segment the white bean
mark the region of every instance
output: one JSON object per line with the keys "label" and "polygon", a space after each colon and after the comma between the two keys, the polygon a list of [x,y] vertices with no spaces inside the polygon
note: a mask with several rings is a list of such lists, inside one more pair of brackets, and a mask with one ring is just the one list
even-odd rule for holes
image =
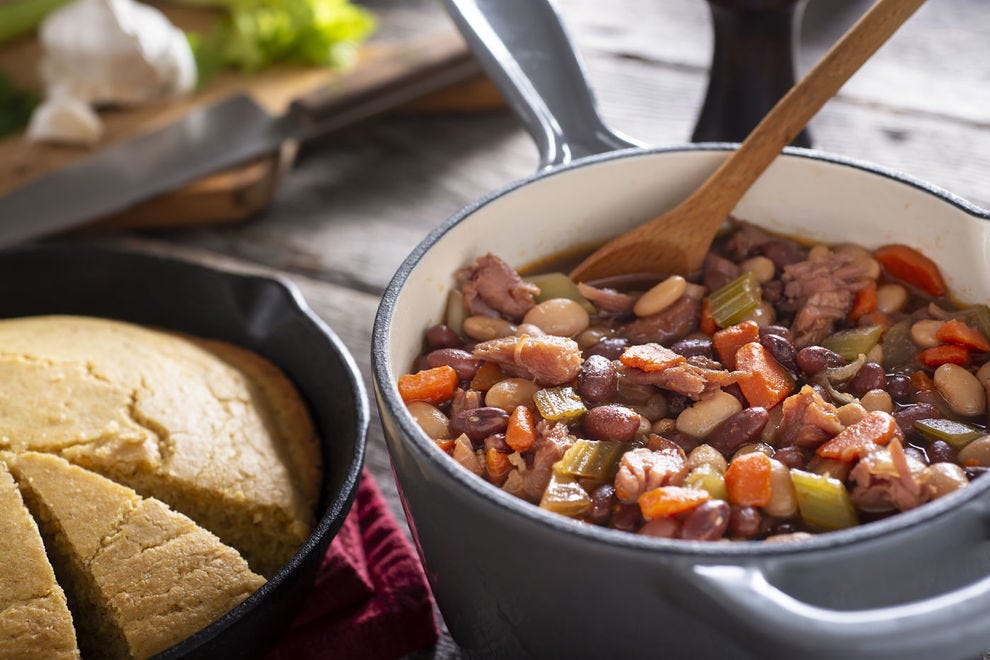
{"label": "white bean", "polygon": [[597,326],[591,326],[577,335],[576,340],[579,346],[583,350],[589,348],[605,338],[614,335],[613,331],[603,326],[595,325]]}
{"label": "white bean", "polygon": [[908,298],[908,294],[906,288],[898,284],[886,284],[877,287],[877,310],[889,314],[899,312],[905,305]]}
{"label": "white bean", "polygon": [[420,401],[414,401],[406,404],[407,409],[427,436],[433,439],[451,439],[451,434],[449,420],[445,414],[434,406],[426,402]]}
{"label": "white bean", "polygon": [[764,256],[760,255],[751,258],[744,261],[740,264],[743,272],[749,272],[753,274],[760,283],[766,283],[773,279],[775,272],[775,266],[772,260]]}
{"label": "white bean", "polygon": [[639,317],[649,316],[658,313],[673,304],[685,293],[687,282],[682,276],[672,275],[644,293],[635,303],[633,311]]}
{"label": "white bean", "polygon": [[785,518],[794,515],[797,511],[797,501],[796,492],[790,476],[790,470],[781,462],[770,458],[771,470],[770,478],[771,490],[771,497],[768,503],[762,507],[768,515]]}
{"label": "white bean", "polygon": [[691,451],[687,459],[687,467],[690,472],[703,465],[708,465],[723,474],[727,469],[727,463],[724,457],[720,452],[710,445],[706,444],[702,444]]}
{"label": "white bean", "polygon": [[990,435],[984,435],[972,441],[959,451],[957,457],[960,463],[971,465],[976,465],[986,467],[990,467]]}
{"label": "white bean", "polygon": [[935,335],[945,322],[929,319],[914,322],[911,328],[910,333],[912,341],[920,348],[928,348],[936,346],[940,343]]}
{"label": "white bean", "polygon": [[868,412],[864,406],[859,403],[853,402],[841,406],[837,410],[837,414],[840,422],[845,426],[851,426],[865,417]]}
{"label": "white bean", "polygon": [[517,406],[522,405],[531,409],[535,407],[533,397],[540,388],[534,383],[524,378],[507,378],[496,383],[489,389],[485,396],[485,406],[496,407],[511,413]]}
{"label": "white bean", "polygon": [[933,491],[933,498],[938,498],[968,485],[969,481],[961,467],[955,463],[941,462],[930,465],[926,469],[928,474],[927,484]]}
{"label": "white bean", "polygon": [[471,316],[464,319],[462,329],[465,335],[477,341],[485,341],[514,335],[516,329],[514,325],[504,319],[481,316]]}
{"label": "white bean", "polygon": [[776,320],[776,312],[772,304],[766,301],[760,303],[741,320],[746,321],[753,321],[760,327],[765,327],[774,324]]}
{"label": "white bean", "polygon": [[976,373],[977,379],[986,387],[990,386],[990,362],[987,362],[980,367]]}
{"label": "white bean", "polygon": [[709,398],[698,402],[681,412],[676,421],[676,429],[681,432],[696,438],[706,437],[716,426],[729,417],[742,409],[741,403],[732,395],[726,392],[718,391]]}
{"label": "white bean", "polygon": [[687,283],[684,293],[685,297],[696,300],[700,300],[706,295],[706,290],[704,286],[692,283]]}
{"label": "white bean", "polygon": [[576,335],[589,327],[589,313],[577,302],[567,298],[553,298],[537,304],[528,311],[523,319],[523,323],[535,325],[547,334],[568,337]]}
{"label": "white bean", "polygon": [[980,415],[986,411],[986,392],[981,382],[971,373],[967,369],[955,364],[948,363],[940,366],[935,370],[933,378],[936,388],[953,411],[960,415],[969,416]]}
{"label": "white bean", "polygon": [[881,411],[891,413],[895,410],[891,395],[887,391],[880,389],[875,389],[867,392],[861,397],[861,404],[866,411]]}
{"label": "white bean", "polygon": [[514,334],[520,337],[524,335],[533,336],[541,336],[546,334],[542,329],[530,323],[521,323],[516,329]]}

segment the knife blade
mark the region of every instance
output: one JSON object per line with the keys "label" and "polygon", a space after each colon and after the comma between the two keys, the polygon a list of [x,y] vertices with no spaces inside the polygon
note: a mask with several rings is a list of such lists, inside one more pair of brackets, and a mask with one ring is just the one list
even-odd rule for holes
{"label": "knife blade", "polygon": [[[0,198],[0,247],[62,231],[128,208],[203,177],[274,152],[289,141],[304,141],[340,130],[464,80],[482,71],[457,33],[433,35],[396,51],[377,64],[295,100],[284,115],[272,116],[246,94],[238,94],[207,106],[197,107],[178,120],[158,130],[121,142],[19,187]],[[397,78],[400,67],[405,74]]]}

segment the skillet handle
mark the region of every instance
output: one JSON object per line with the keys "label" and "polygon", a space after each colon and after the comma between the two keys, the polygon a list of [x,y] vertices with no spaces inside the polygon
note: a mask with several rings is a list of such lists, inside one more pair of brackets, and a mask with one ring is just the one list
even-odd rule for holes
{"label": "skillet handle", "polygon": [[550,0],[444,0],[445,6],[483,67],[536,142],[539,153],[541,170],[555,167],[580,157],[641,145],[610,130],[599,116],[580,61]]}

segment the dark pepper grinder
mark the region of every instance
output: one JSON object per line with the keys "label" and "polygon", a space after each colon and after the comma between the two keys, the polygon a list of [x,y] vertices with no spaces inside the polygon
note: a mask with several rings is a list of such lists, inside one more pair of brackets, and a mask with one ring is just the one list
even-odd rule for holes
{"label": "dark pepper grinder", "polygon": [[[707,94],[692,137],[693,141],[716,141],[741,142],[780,98],[788,91],[795,81],[794,54],[798,45],[797,33],[806,0],[708,0],[713,20],[714,47]],[[792,143],[797,146],[811,147],[810,136],[805,128]]]}

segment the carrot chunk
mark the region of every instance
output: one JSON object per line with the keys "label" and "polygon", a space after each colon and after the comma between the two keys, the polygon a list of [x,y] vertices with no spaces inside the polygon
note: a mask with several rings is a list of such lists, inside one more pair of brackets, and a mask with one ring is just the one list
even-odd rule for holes
{"label": "carrot chunk", "polygon": [[655,343],[651,343],[628,347],[620,357],[620,361],[626,366],[640,369],[647,372],[661,371],[681,363],[686,362],[686,358],[671,350]]}
{"label": "carrot chunk", "polygon": [[736,351],[747,343],[759,341],[759,327],[754,321],[746,321],[718,331],[712,336],[712,341],[721,361],[728,369],[732,370],[736,368]]}
{"label": "carrot chunk", "polygon": [[960,345],[981,352],[985,352],[990,351],[990,343],[980,331],[956,319],[949,319],[940,327],[935,336],[937,340],[947,344],[951,344]]}
{"label": "carrot chunk", "polygon": [[933,296],[941,296],[947,292],[947,288],[937,265],[930,259],[915,249],[901,244],[892,244],[874,250],[873,256],[889,274]]}
{"label": "carrot chunk", "polygon": [[707,335],[711,336],[718,330],[718,326],[712,314],[711,313],[709,297],[704,297],[702,301],[702,305],[700,321],[700,330]]}
{"label": "carrot chunk", "polygon": [[863,316],[874,311],[877,306],[877,286],[876,281],[870,280],[868,284],[857,292],[852,306],[848,315],[849,320],[854,323],[858,321]]}
{"label": "carrot chunk", "polygon": [[964,366],[969,364],[969,352],[966,347],[955,344],[945,344],[928,348],[919,353],[919,360],[922,365],[928,368],[936,368],[943,364],[950,363]]}
{"label": "carrot chunk", "polygon": [[402,376],[398,382],[398,386],[401,398],[407,403],[414,401],[425,401],[435,405],[448,400],[453,396],[458,384],[458,378],[454,369],[447,365],[437,367]]}
{"label": "carrot chunk", "polygon": [[725,483],[730,503],[739,506],[765,506],[771,499],[771,465],[770,458],[762,452],[756,451],[735,457],[731,462],[724,476]]}
{"label": "carrot chunk", "polygon": [[819,447],[816,452],[820,457],[839,460],[847,463],[866,455],[879,446],[885,445],[894,437],[899,434],[899,429],[892,415],[882,411],[871,411],[859,421],[845,429]]}
{"label": "carrot chunk", "polygon": [[663,516],[671,516],[692,510],[704,502],[710,499],[710,494],[705,490],[673,486],[664,486],[645,492],[639,496],[638,501],[642,514],[647,520]]}
{"label": "carrot chunk", "polygon": [[497,485],[501,485],[507,476],[512,466],[507,454],[502,453],[493,448],[489,448],[485,453],[485,465],[487,474],[490,481]]}
{"label": "carrot chunk", "polygon": [[449,455],[451,455],[453,451],[456,441],[452,439],[434,439],[434,441],[439,448],[443,451]]}
{"label": "carrot chunk", "polygon": [[525,406],[520,405],[515,408],[510,416],[505,434],[506,443],[514,450],[522,452],[530,449],[536,439],[536,435],[533,416],[530,410]]}
{"label": "carrot chunk", "polygon": [[935,389],[934,383],[931,377],[923,371],[919,370],[911,374],[911,383],[913,388],[918,391],[930,391]]}
{"label": "carrot chunk", "polygon": [[506,374],[495,363],[489,362],[484,362],[479,368],[472,379],[470,385],[470,389],[486,392],[495,384],[507,378]]}
{"label": "carrot chunk", "polygon": [[784,368],[757,342],[750,342],[739,348],[735,355],[736,369],[746,372],[747,376],[739,381],[739,386],[750,405],[771,409],[793,392],[794,382]]}

